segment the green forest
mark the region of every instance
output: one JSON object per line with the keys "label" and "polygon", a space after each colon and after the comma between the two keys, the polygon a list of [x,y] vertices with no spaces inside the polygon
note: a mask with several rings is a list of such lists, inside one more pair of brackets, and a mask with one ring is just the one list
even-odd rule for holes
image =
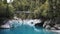
{"label": "green forest", "polygon": [[[59,17],[60,17],[60,0],[13,0],[13,2],[7,3],[7,0],[0,0],[0,21],[1,21],[5,19],[13,19],[15,13],[17,17],[24,19],[28,18],[29,20],[29,18],[32,19],[38,19],[42,18],[51,19],[55,19]],[[27,12],[26,11],[32,12],[27,15],[26,13],[23,12]],[[21,11],[21,13],[16,13],[17,11]]]}

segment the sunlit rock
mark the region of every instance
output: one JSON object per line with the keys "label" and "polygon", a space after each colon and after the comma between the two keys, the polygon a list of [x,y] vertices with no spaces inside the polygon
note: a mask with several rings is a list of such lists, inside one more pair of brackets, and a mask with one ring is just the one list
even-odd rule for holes
{"label": "sunlit rock", "polygon": [[10,28],[10,25],[8,24],[3,24],[5,25],[1,25],[0,28]]}
{"label": "sunlit rock", "polygon": [[23,20],[22,23],[26,25],[33,26],[37,23],[40,23],[41,21],[37,19],[32,20],[34,19],[25,19],[27,20]]}
{"label": "sunlit rock", "polygon": [[[17,27],[23,25],[28,25],[33,27],[33,25],[34,27],[36,23],[39,23],[42,22],[38,19],[27,19],[21,20],[23,19],[16,19],[18,20],[14,19],[15,20],[11,19],[13,20],[9,20],[3,25],[2,26],[4,29],[5,27],[8,28]],[[8,26],[6,26],[7,23]]]}
{"label": "sunlit rock", "polygon": [[60,24],[58,24],[54,25],[54,26],[56,30],[60,30]]}
{"label": "sunlit rock", "polygon": [[53,27],[51,27],[51,30],[57,30]]}
{"label": "sunlit rock", "polygon": [[48,25],[47,24],[45,28],[47,29],[49,29],[52,28]]}
{"label": "sunlit rock", "polygon": [[48,24],[49,26],[49,22],[50,24],[51,20],[46,20],[43,25],[44,29]]}

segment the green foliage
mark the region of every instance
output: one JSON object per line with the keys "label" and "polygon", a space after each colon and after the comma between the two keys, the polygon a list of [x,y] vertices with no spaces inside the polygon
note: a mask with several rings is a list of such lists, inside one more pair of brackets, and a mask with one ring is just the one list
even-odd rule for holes
{"label": "green foliage", "polygon": [[1,1],[0,4],[0,19],[1,17],[6,18],[10,18],[11,17],[12,18],[14,14],[14,6],[13,8],[12,4],[5,3],[7,2],[5,1]]}
{"label": "green foliage", "polygon": [[24,13],[19,14],[18,18],[19,17],[24,18],[40,18],[40,16],[47,17],[51,18],[60,16],[60,0],[53,0],[55,1],[51,0],[15,0],[11,3],[8,5],[8,11],[7,9],[7,5],[6,0],[1,2],[0,3],[0,15],[2,15],[6,16],[6,11],[8,14],[7,16],[10,17],[12,17],[14,13],[14,9],[16,11],[29,11],[34,13],[29,13],[28,15]]}
{"label": "green foliage", "polygon": [[8,6],[8,11],[6,12],[8,12],[7,16],[8,14],[8,18],[13,18],[14,16],[14,12],[15,14],[14,10],[15,10],[13,6],[11,4],[9,5]]}
{"label": "green foliage", "polygon": [[6,15],[6,4],[5,4],[2,2],[0,2],[0,16],[2,17],[6,17],[5,13]]}
{"label": "green foliage", "polygon": [[[32,16],[32,14],[31,12],[28,16],[28,18],[39,18],[41,16],[45,16],[43,17],[47,16],[48,13],[47,13],[49,9],[49,1],[47,0],[42,0],[44,1],[40,0],[14,0],[14,2],[12,4],[16,10],[17,11],[27,11],[34,12]],[[22,16],[23,16],[23,15],[22,14]],[[25,17],[26,17],[26,16],[25,15]]]}

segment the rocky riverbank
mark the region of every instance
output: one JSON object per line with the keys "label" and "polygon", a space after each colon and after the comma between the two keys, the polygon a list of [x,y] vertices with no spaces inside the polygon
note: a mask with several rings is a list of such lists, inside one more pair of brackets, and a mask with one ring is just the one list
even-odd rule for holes
{"label": "rocky riverbank", "polygon": [[52,20],[48,20],[44,22],[43,27],[50,30],[60,30],[60,23],[59,25],[57,20],[57,22]]}
{"label": "rocky riverbank", "polygon": [[10,20],[5,20],[4,22],[5,24],[0,26],[0,28],[9,28],[21,26],[23,24],[31,26],[33,26],[37,23],[40,23],[42,21],[39,19],[22,19],[24,20],[20,19],[14,19]]}
{"label": "rocky riverbank", "polygon": [[[57,21],[58,23],[58,20],[54,20],[56,21],[50,19],[50,20],[37,19],[23,19],[23,20],[19,18],[17,19],[5,20],[4,23],[6,24],[1,25],[0,28],[6,28],[17,27],[18,26],[22,24],[26,24],[30,26],[36,26],[45,28],[51,30],[60,30],[60,24],[56,23]],[[18,24],[19,24],[19,25],[18,25]]]}
{"label": "rocky riverbank", "polygon": [[54,19],[46,19],[48,20],[43,19],[42,18],[41,23],[36,23],[35,26],[41,27],[41,26],[46,29],[53,30],[60,30],[60,18],[59,20],[60,17],[58,17]]}

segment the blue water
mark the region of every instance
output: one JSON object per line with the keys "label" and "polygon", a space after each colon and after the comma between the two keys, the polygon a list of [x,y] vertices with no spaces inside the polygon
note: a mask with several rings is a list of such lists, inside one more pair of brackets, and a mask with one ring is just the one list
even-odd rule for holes
{"label": "blue water", "polygon": [[6,29],[0,29],[0,34],[57,34],[57,33],[49,31],[47,31],[43,28],[37,29],[33,27],[31,27],[27,25],[22,25],[16,28]]}

